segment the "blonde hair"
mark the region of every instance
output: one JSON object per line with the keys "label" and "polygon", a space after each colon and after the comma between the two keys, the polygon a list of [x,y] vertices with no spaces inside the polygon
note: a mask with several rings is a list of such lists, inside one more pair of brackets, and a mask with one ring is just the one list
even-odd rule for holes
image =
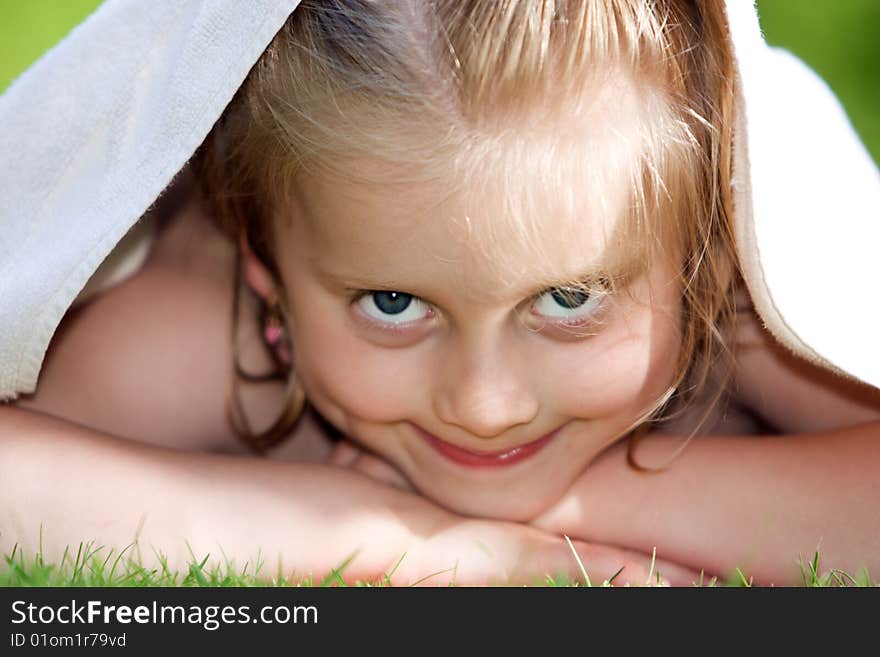
{"label": "blonde hair", "polygon": [[[429,179],[451,164],[460,172],[488,172],[505,186],[515,227],[524,239],[535,238],[539,214],[529,210],[511,162],[529,155],[511,135],[529,114],[578,112],[595,100],[609,71],[629,72],[641,99],[650,103],[634,133],[617,136],[638,146],[637,169],[629,172],[631,218],[617,240],[629,248],[644,248],[647,256],[673,239],[684,258],[681,274],[683,286],[682,349],[673,389],[689,383],[676,397],[683,404],[706,385],[709,371],[728,350],[726,340],[734,318],[733,296],[736,262],[731,226],[730,163],[733,64],[721,0],[304,0],[272,41],[201,148],[193,163],[212,213],[235,241],[242,232],[282,289],[274,252],[273,224],[289,193],[294,176],[304,167],[353,175],[347,164],[362,156],[384,160],[397,179]],[[261,444],[282,437],[295,419],[289,409],[262,438],[232,422],[243,438]],[[643,419],[654,417],[669,397],[667,393]]]}

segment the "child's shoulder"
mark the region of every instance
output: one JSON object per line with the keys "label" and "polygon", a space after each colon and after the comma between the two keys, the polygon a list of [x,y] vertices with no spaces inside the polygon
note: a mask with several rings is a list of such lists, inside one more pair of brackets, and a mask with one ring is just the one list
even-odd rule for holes
{"label": "child's shoulder", "polygon": [[[688,435],[697,428],[700,435],[726,435],[735,436],[762,435],[767,433],[792,434],[819,432],[867,422],[880,420],[880,391],[809,362],[793,354],[770,334],[757,314],[747,293],[743,290],[737,295],[737,312],[732,352],[735,358],[731,372],[722,358],[709,373],[707,380],[684,409],[673,406],[669,418],[655,423],[655,429],[664,433]],[[715,403],[720,388],[721,395]]]}
{"label": "child's shoulder", "polygon": [[231,306],[234,253],[231,243],[215,229],[196,203],[188,203],[161,220],[148,259],[135,274],[66,313],[48,349],[35,394],[19,400],[18,405],[62,417],[115,435],[176,447],[217,451],[237,444],[225,420],[225,404],[231,370]]}
{"label": "child's shoulder", "polygon": [[735,354],[736,362],[731,389],[737,404],[760,418],[781,433],[807,433],[829,430],[880,419],[880,390],[833,372],[796,356],[778,342],[764,326],[754,310],[750,300],[746,296],[738,305]]}

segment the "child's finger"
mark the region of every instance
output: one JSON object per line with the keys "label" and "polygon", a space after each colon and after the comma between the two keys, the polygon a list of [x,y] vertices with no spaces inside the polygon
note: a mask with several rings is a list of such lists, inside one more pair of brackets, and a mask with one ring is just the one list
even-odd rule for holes
{"label": "child's finger", "polygon": [[[633,584],[647,585],[682,586],[693,586],[701,581],[700,574],[689,567],[645,553],[629,550],[618,550],[625,557],[627,562],[637,566],[641,573],[646,573],[644,580],[640,582],[633,582]],[[617,551],[619,548],[608,548]]]}
{"label": "child's finger", "polygon": [[655,561],[652,569],[649,555],[610,546],[566,540],[523,525],[491,521],[472,520],[454,523],[425,538],[396,572],[396,579],[405,584],[417,581],[424,585],[443,586],[450,584],[467,585],[540,585],[548,583],[548,576],[555,582],[576,583],[601,587],[606,581],[615,586],[690,585],[689,572]]}
{"label": "child's finger", "polygon": [[337,443],[327,461],[328,464],[346,468],[356,471],[376,481],[408,491],[414,490],[408,480],[396,469],[387,462],[376,456],[359,448],[353,443],[347,440],[342,440]]}
{"label": "child's finger", "polygon": [[360,452],[357,458],[349,467],[377,481],[408,491],[414,490],[406,478],[386,461],[366,452]]}
{"label": "child's finger", "polygon": [[[582,563],[592,585],[601,585],[607,580],[615,586],[627,585],[634,586],[690,586],[700,582],[700,574],[687,567],[637,551],[617,547],[572,540],[572,558],[576,563],[579,558],[578,572]],[[583,580],[583,573],[579,572],[579,580]]]}
{"label": "child's finger", "polygon": [[336,444],[327,461],[327,464],[342,467],[351,467],[357,460],[362,453],[362,451],[349,441],[343,439]]}
{"label": "child's finger", "polygon": [[569,560],[566,572],[582,585],[587,584],[587,578],[591,586],[601,586],[606,582],[616,586],[627,586],[664,585],[668,583],[651,571],[649,560],[644,559],[643,555],[614,547],[587,543],[572,540],[568,554],[563,556]]}
{"label": "child's finger", "polygon": [[712,577],[692,569],[692,568],[669,561],[657,559],[654,565],[654,571],[661,577],[664,582],[670,586],[679,587],[689,587],[703,585],[708,585]]}

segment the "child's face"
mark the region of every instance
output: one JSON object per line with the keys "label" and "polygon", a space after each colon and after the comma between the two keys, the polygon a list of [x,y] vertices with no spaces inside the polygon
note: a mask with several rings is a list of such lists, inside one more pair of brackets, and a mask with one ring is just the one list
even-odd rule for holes
{"label": "child's face", "polygon": [[[585,296],[553,289],[569,280],[581,280],[604,259],[606,275],[625,274],[626,258],[611,258],[605,242],[625,213],[626,189],[603,189],[601,196],[586,182],[570,187],[573,203],[561,203],[559,190],[538,185],[531,192],[541,213],[538,248],[521,239],[506,218],[509,212],[502,192],[464,181],[453,193],[439,182],[368,186],[329,176],[299,176],[291,221],[279,221],[279,265],[287,290],[296,371],[312,404],[348,437],[396,465],[423,494],[458,512],[517,520],[532,518],[558,500],[600,450],[618,438],[666,391],[674,376],[679,352],[680,291],[675,263],[656,256],[652,269],[636,274],[628,284],[629,294]],[[524,184],[541,177],[525,175]]]}

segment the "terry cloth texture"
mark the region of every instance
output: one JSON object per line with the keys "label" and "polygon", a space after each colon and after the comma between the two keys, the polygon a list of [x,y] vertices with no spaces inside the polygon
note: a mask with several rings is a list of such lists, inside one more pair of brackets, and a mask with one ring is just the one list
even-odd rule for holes
{"label": "terry cloth texture", "polygon": [[[267,45],[299,0],[107,0],[95,13],[26,72],[0,98],[0,366],[0,400],[34,391],[46,349],[63,315],[90,280],[86,295],[123,279],[142,263],[152,231],[141,225],[119,243],[189,160]],[[734,158],[735,220],[746,281],[762,319],[780,341],[805,358],[880,387],[880,352],[874,341],[880,330],[880,305],[873,302],[873,283],[880,280],[880,259],[874,254],[880,241],[880,176],[832,93],[810,70],[789,54],[767,47],[761,35],[755,8],[744,0],[729,0],[727,10],[738,73]]]}
{"label": "terry cloth texture", "polygon": [[263,50],[296,6],[297,0],[109,0],[17,80],[0,99],[0,273],[0,399],[34,391],[48,343],[68,307],[110,251],[165,188],[203,140]]}

